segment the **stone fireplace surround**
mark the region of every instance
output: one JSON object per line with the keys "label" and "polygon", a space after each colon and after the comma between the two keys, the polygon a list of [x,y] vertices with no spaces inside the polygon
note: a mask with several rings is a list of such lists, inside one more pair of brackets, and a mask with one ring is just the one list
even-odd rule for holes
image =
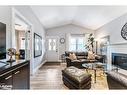
{"label": "stone fireplace surround", "polygon": [[[113,65],[112,62],[112,55],[113,53],[122,54],[127,54],[127,43],[121,43],[119,44],[112,44],[108,46],[108,53],[107,51],[108,59],[108,68],[106,69],[111,70]],[[127,70],[125,70],[121,68],[119,68],[119,73],[121,73],[125,75],[127,75]]]}
{"label": "stone fireplace surround", "polygon": [[127,54],[127,43],[124,43],[120,44],[111,44],[108,46],[108,50],[107,55],[108,61],[107,65],[108,63],[107,79],[110,79],[108,80],[109,84],[112,84],[108,87],[111,89],[127,89],[127,70],[126,70],[122,68],[118,68],[118,70],[111,70],[113,69],[113,65],[112,62],[113,64],[112,60],[113,62],[112,58],[112,54]]}

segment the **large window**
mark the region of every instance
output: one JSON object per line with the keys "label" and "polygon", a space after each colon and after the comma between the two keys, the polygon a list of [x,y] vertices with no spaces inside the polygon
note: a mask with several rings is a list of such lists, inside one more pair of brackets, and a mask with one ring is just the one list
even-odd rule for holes
{"label": "large window", "polygon": [[72,51],[86,51],[85,46],[85,41],[86,43],[85,37],[79,36],[71,36],[70,41],[69,50]]}

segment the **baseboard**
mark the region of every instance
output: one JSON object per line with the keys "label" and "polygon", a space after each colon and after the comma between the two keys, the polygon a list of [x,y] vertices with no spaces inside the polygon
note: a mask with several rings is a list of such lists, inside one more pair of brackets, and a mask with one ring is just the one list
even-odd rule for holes
{"label": "baseboard", "polygon": [[38,65],[33,71],[32,75],[31,76],[35,75],[40,67],[48,61],[46,60],[42,61],[44,62],[40,62],[42,63]]}
{"label": "baseboard", "polygon": [[60,62],[47,62],[43,65],[60,65],[62,63]]}
{"label": "baseboard", "polygon": [[55,63],[61,63],[62,61],[63,60],[53,61],[48,61],[47,59],[47,62],[52,63],[52,62]]}

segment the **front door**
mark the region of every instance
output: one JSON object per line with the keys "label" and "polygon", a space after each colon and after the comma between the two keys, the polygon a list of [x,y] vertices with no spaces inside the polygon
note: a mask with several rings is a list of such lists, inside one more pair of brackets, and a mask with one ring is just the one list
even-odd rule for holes
{"label": "front door", "polygon": [[59,55],[58,42],[58,37],[54,36],[47,36],[47,41],[46,39],[47,43],[47,61],[50,62],[58,62],[59,60]]}

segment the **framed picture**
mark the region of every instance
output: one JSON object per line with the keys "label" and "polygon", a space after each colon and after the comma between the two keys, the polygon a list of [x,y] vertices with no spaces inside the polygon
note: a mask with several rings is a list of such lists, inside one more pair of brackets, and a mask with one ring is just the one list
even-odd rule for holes
{"label": "framed picture", "polygon": [[37,57],[41,56],[42,54],[42,37],[39,35],[35,33],[34,34],[34,58]]}

